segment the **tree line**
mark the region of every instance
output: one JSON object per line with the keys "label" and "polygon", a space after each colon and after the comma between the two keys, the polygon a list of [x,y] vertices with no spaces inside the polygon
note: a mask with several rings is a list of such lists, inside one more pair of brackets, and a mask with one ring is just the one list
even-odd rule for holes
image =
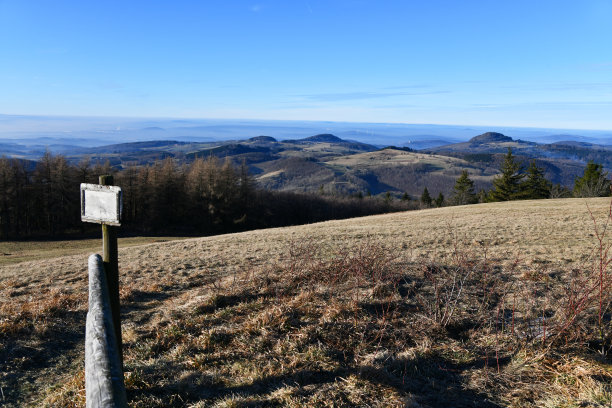
{"label": "tree line", "polygon": [[394,202],[377,198],[355,198],[258,190],[245,165],[235,167],[229,160],[221,161],[215,157],[199,158],[188,164],[178,165],[171,157],[147,166],[129,167],[121,171],[111,168],[110,164],[91,163],[86,159],[76,164],[70,164],[64,156],[47,153],[35,165],[19,159],[0,158],[0,239],[46,238],[67,235],[81,235],[97,231],[94,225],[81,223],[79,183],[98,183],[98,175],[114,174],[115,184],[123,189],[123,206],[122,233],[206,235],[260,228],[302,224],[332,219],[347,218],[415,208],[414,204],[398,201]]}
{"label": "tree line", "polygon": [[441,192],[436,199],[432,198],[426,187],[423,192],[420,201],[425,207],[448,205],[462,205],[486,202],[571,197],[603,197],[611,195],[611,182],[608,173],[604,171],[603,165],[590,161],[586,165],[583,176],[576,178],[572,190],[560,185],[554,185],[545,178],[543,169],[538,167],[535,160],[531,160],[527,168],[516,160],[509,147],[500,169],[500,174],[494,178],[492,188],[488,191],[475,192],[474,183],[469,177],[467,170],[463,170],[460,176],[455,183],[452,196],[446,201]]}

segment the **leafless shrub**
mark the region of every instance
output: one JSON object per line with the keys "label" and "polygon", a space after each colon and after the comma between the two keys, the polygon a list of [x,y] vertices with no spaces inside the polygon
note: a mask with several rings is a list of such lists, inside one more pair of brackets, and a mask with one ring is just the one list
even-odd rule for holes
{"label": "leafless shrub", "polygon": [[612,263],[612,244],[608,236],[608,229],[612,221],[612,202],[611,202],[606,219],[599,222],[589,207],[589,213],[592,220],[595,239],[595,246],[590,258],[590,264],[585,265],[581,268],[572,270],[567,281],[565,289],[565,295],[560,303],[560,317],[551,340],[559,340],[579,342],[590,341],[598,344],[600,354],[608,354],[612,349],[612,330],[611,315],[612,295],[611,291],[612,281],[612,275],[609,270]]}
{"label": "leafless shrub", "polygon": [[495,310],[496,305],[503,301],[508,286],[503,280],[502,267],[489,259],[487,245],[483,242],[474,245],[461,241],[458,237],[453,236],[453,247],[451,253],[447,255],[435,255],[430,259],[421,263],[420,267],[422,283],[415,288],[414,294],[422,310],[423,317],[441,327],[445,327],[460,320],[467,315],[478,325],[484,324],[487,319],[492,320],[491,315]]}
{"label": "leafless shrub", "polygon": [[292,242],[289,251],[289,258],[284,265],[279,265],[279,269],[283,271],[283,279],[290,282],[290,287],[307,288],[312,288],[317,285],[324,285],[330,288],[349,284],[353,289],[379,286],[379,292],[385,284],[395,284],[398,280],[401,273],[397,260],[398,256],[380,243],[367,240],[352,247],[331,248],[308,241],[302,243]]}

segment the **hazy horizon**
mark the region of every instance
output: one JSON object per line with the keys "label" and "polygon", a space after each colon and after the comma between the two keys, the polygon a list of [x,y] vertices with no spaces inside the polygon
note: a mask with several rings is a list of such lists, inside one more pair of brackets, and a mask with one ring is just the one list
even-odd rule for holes
{"label": "hazy horizon", "polygon": [[502,133],[513,138],[543,143],[570,140],[612,145],[612,131],[601,130],[537,128],[498,126],[450,125],[394,123],[268,120],[238,119],[234,120],[224,119],[152,118],[9,115],[0,114],[0,141],[7,143],[47,145],[99,146],[120,143],[154,140],[201,141],[239,140],[262,135],[283,139],[295,139],[323,133],[330,133],[342,138],[377,145],[408,145],[412,142],[439,139],[451,143],[465,141],[482,133],[490,131]]}

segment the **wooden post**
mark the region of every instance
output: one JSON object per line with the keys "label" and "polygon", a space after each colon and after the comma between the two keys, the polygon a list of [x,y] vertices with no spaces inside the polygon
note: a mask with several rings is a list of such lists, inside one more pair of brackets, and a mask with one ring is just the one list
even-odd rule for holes
{"label": "wooden post", "polygon": [[127,401],[125,389],[124,377],[121,365],[118,348],[113,327],[113,319],[110,306],[108,286],[103,261],[99,254],[89,256],[89,305],[86,322],[85,361],[86,408],[127,408]]}
{"label": "wooden post", "polygon": [[[117,233],[116,227],[110,225],[102,224],[103,252],[103,260],[109,292],[110,302],[114,328],[119,354],[121,365],[123,368],[122,336],[121,327],[119,289],[118,254]],[[99,185],[113,185],[114,180],[112,175],[101,175],[99,178]]]}

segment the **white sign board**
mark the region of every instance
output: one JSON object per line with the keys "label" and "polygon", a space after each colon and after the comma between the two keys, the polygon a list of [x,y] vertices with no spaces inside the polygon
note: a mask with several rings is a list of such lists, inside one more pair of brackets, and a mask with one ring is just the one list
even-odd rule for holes
{"label": "white sign board", "polygon": [[81,221],[88,222],[120,226],[122,209],[122,191],[120,187],[114,186],[108,186],[82,183],[80,186],[81,196]]}

